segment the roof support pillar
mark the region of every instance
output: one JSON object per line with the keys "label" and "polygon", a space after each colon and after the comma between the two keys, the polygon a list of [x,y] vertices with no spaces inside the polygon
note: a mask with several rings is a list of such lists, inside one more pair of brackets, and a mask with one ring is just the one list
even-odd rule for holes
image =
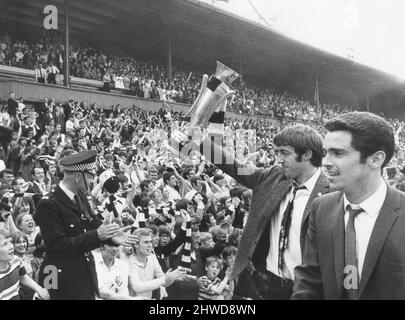
{"label": "roof support pillar", "polygon": [[69,25],[70,5],[70,0],[65,0],[65,42],[64,47],[65,45],[64,66],[64,85],[67,87],[71,86],[70,85],[70,62],[69,58],[70,54],[70,42]]}
{"label": "roof support pillar", "polygon": [[366,102],[366,108],[367,112],[370,112],[370,99],[369,95],[367,95]]}
{"label": "roof support pillar", "polygon": [[172,46],[171,35],[171,31],[169,27],[168,32],[168,68],[169,86],[172,82]]}

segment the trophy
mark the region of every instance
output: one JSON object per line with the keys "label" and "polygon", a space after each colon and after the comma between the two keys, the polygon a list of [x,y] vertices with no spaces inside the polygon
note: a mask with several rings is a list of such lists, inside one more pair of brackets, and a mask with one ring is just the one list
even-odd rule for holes
{"label": "trophy", "polygon": [[189,110],[186,114],[186,117],[190,117],[190,126],[201,126],[206,124],[217,108],[227,101],[227,99],[236,93],[228,88],[233,81],[240,77],[238,73],[217,61],[217,68],[215,74],[208,78],[206,74],[204,75],[199,95]]}
{"label": "trophy", "polygon": [[217,61],[217,66],[215,74],[208,77],[208,75],[204,74],[199,94],[193,104],[185,115],[185,119],[189,121],[187,126],[180,131],[178,130],[172,132],[169,149],[176,154],[183,149],[183,148],[188,142],[192,141],[196,144],[195,138],[199,135],[197,133],[193,133],[193,131],[199,130],[209,122],[212,124],[217,124],[223,127],[223,124],[227,100],[235,94],[235,91],[229,89],[231,83],[235,80],[240,77],[240,74],[221,63]]}

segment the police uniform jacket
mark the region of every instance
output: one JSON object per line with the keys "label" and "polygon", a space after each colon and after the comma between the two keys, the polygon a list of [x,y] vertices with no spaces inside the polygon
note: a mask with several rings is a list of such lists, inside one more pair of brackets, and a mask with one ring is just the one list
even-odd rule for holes
{"label": "police uniform jacket", "polygon": [[[75,204],[58,185],[54,192],[43,198],[39,202],[36,215],[46,247],[46,256],[44,260],[45,272],[47,264],[57,267],[58,274],[57,289],[50,290],[51,298],[64,300],[73,299],[94,299],[98,291],[97,277],[93,257],[90,251],[101,246],[96,229],[103,223],[94,215],[85,195],[82,191],[77,194],[81,200],[81,205]],[[48,275],[43,273],[42,280]]]}

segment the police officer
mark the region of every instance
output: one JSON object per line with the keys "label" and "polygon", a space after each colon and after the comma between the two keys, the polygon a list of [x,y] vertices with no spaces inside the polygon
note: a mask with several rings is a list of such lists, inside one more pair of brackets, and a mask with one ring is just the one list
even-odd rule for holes
{"label": "police officer", "polygon": [[37,218],[45,243],[47,251],[40,280],[44,280],[50,270],[47,266],[57,267],[57,282],[44,281],[44,285],[48,283],[51,299],[64,300],[93,300],[98,293],[98,284],[94,261],[91,251],[100,247],[103,241],[110,239],[117,244],[131,244],[135,242],[135,238],[127,233],[128,228],[121,228],[115,223],[102,222],[94,214],[89,203],[85,192],[95,176],[95,161],[97,152],[93,150],[87,150],[60,159],[60,165],[64,173],[63,179],[53,192],[39,202],[37,210]]}

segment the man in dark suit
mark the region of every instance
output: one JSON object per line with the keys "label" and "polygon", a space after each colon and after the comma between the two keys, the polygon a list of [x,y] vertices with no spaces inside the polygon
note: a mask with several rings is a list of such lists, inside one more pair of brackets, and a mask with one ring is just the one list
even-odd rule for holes
{"label": "man in dark suit", "polygon": [[45,182],[45,178],[44,169],[41,167],[34,167],[31,172],[34,181],[30,182],[30,185],[27,190],[28,193],[34,193],[33,199],[34,201],[35,207],[37,207],[38,203],[43,196],[44,195],[49,191],[48,185]]}
{"label": "man in dark suit", "polygon": [[302,264],[295,269],[295,279],[293,299],[405,299],[405,251],[402,247],[405,243],[405,229],[404,194],[387,186],[382,177],[382,170],[393,156],[395,147],[393,128],[379,116],[366,112],[354,112],[341,115],[327,122],[325,126],[328,131],[324,141],[324,155],[323,166],[332,189],[337,191],[314,200],[311,210],[304,255]]}
{"label": "man in dark suit", "polygon": [[289,299],[292,293],[295,266],[300,264],[304,250],[304,241],[307,229],[310,204],[316,197],[329,191],[327,179],[321,172],[319,168],[322,160],[322,137],[314,130],[308,126],[299,125],[291,128],[287,128],[278,133],[274,139],[279,165],[266,169],[253,167],[247,168],[226,151],[216,144],[211,144],[211,148],[200,148],[205,156],[222,170],[245,186],[253,190],[250,212],[241,238],[232,273],[232,278],[236,278],[248,265],[250,259],[266,285],[266,290],[262,293],[263,299]]}
{"label": "man in dark suit", "polygon": [[49,288],[51,299],[66,300],[93,300],[98,292],[97,277],[93,258],[91,251],[101,246],[101,242],[111,238],[116,244],[129,243],[134,243],[133,237],[126,234],[127,228],[120,229],[117,224],[108,224],[107,220],[103,223],[94,215],[85,193],[95,174],[95,167],[96,151],[85,151],[62,158],[59,163],[64,172],[64,178],[56,188],[54,192],[45,197],[39,202],[36,215],[47,250],[46,256],[43,263],[44,268],[40,278],[42,282],[46,277],[47,266],[56,266],[58,274],[56,287]]}

